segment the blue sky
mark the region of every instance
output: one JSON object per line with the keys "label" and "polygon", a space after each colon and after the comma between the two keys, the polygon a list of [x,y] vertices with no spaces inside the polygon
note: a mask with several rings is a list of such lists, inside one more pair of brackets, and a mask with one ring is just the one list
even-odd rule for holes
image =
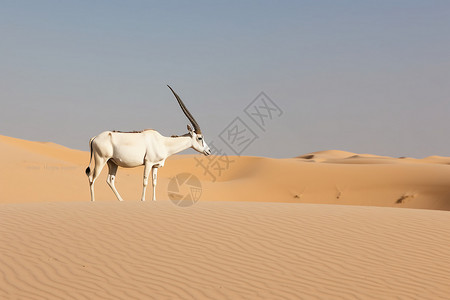
{"label": "blue sky", "polygon": [[[133,130],[153,128],[166,135],[185,133],[186,120],[166,86],[170,84],[177,91],[200,124],[208,141],[219,141],[218,136],[234,118],[241,117],[259,136],[242,154],[275,157],[290,157],[314,151],[334,149],[394,156],[450,155],[450,38],[450,2],[446,1],[410,1],[72,1],[1,1],[0,20],[0,134],[38,141],[49,141],[88,151],[88,139],[105,130]],[[283,115],[271,121],[264,132],[246,119],[243,110],[262,90],[284,111]]]}

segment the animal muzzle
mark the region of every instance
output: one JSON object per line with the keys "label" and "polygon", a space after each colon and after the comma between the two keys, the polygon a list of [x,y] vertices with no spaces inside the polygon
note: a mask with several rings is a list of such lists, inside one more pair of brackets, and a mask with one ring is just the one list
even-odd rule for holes
{"label": "animal muzzle", "polygon": [[207,156],[211,154],[211,150],[208,148],[209,149],[205,149],[203,152],[204,155]]}

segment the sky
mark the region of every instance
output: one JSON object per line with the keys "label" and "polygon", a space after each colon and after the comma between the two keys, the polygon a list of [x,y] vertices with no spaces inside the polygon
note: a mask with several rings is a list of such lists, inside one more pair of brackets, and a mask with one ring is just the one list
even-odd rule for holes
{"label": "sky", "polygon": [[[87,151],[89,139],[105,130],[135,130],[154,128],[164,135],[185,134],[188,122],[166,85],[170,84],[181,97],[202,128],[206,140],[224,153],[281,158],[293,157],[310,152],[333,149],[392,156],[425,157],[431,155],[450,156],[450,1],[417,0],[361,1],[88,1],[0,1],[0,134],[35,141],[48,141]],[[231,130],[252,134],[248,143],[238,146],[229,140]],[[261,106],[261,92],[268,97],[264,101],[279,108],[271,114]],[[264,126],[258,127],[258,115],[248,114],[255,106],[263,116]],[[182,153],[191,154],[195,151],[190,149]]]}

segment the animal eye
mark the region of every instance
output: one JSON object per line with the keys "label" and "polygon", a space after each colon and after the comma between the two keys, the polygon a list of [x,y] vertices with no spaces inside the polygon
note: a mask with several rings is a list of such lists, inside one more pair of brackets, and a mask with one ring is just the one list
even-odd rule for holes
{"label": "animal eye", "polygon": [[202,140],[202,137],[198,137],[198,140]]}

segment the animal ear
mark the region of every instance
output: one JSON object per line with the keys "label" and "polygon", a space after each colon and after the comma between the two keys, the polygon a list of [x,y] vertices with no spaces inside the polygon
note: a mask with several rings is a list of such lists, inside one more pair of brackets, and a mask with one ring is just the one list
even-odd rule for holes
{"label": "animal ear", "polygon": [[188,129],[189,133],[192,133],[193,131],[190,125],[188,123],[187,127],[187,131]]}

